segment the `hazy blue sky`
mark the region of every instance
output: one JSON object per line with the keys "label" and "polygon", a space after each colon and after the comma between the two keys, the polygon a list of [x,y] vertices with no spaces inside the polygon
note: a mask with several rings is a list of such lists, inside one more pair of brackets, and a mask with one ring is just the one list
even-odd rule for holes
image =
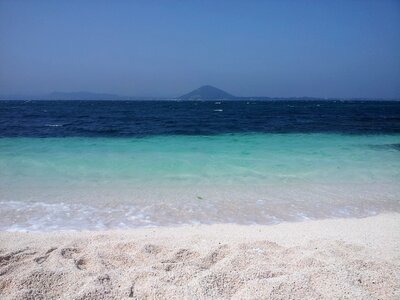
{"label": "hazy blue sky", "polygon": [[55,91],[89,91],[141,96],[176,96],[205,84],[211,84],[236,95],[348,97],[400,97],[400,1],[375,0],[343,1],[177,1],[36,1],[0,0],[0,93],[45,93]]}

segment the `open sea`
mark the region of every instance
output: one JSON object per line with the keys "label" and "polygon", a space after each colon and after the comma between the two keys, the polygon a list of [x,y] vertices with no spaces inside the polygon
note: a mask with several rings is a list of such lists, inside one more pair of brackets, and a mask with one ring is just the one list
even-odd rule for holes
{"label": "open sea", "polygon": [[111,229],[166,225],[226,223],[255,224],[272,224],[286,221],[338,217],[363,217],[385,212],[400,212],[400,102],[374,101],[166,101],[0,101],[0,230]]}

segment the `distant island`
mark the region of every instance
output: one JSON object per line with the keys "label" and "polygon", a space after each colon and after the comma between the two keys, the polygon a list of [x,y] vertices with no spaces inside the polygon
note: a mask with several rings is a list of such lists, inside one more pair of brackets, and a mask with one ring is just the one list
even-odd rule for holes
{"label": "distant island", "polygon": [[[192,91],[177,98],[179,100],[199,101],[222,100],[253,100],[257,101],[270,100],[321,100],[321,98],[309,97],[294,97],[286,98],[258,97],[239,96],[235,96],[225,91],[210,85],[204,85],[199,88]],[[333,100],[338,100],[336,99],[330,99]]]}
{"label": "distant island", "polygon": [[222,90],[215,87],[209,85],[205,85],[188,93],[181,96],[177,99],[184,100],[230,100],[238,98]]}
{"label": "distant island", "polygon": [[371,100],[400,100],[400,99],[365,98],[332,98],[310,97],[279,97],[257,96],[253,97],[249,96],[235,96],[219,88],[209,85],[205,85],[178,97],[149,97],[127,96],[121,96],[116,94],[100,93],[96,93],[83,91],[77,92],[53,92],[48,94],[38,95],[0,95],[0,100],[98,100],[102,101],[111,100],[127,101],[144,100],[164,100],[187,101],[211,101],[215,100],[244,101],[262,101],[283,100],[290,101],[301,100],[305,101],[310,100],[362,100],[366,101]]}

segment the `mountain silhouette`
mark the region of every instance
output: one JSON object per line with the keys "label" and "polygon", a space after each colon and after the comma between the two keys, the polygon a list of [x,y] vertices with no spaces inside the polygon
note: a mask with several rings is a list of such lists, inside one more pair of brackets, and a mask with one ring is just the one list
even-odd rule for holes
{"label": "mountain silhouette", "polygon": [[215,87],[208,85],[206,85],[194,90],[191,92],[181,96],[177,99],[186,100],[217,100],[232,99],[236,98],[236,97],[222,90]]}

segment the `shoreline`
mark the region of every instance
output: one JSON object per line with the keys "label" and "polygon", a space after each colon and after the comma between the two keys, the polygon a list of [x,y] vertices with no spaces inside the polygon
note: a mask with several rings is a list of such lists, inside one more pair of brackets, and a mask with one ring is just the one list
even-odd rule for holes
{"label": "shoreline", "polygon": [[230,224],[198,225],[93,231],[11,232],[0,232],[0,297],[6,299],[46,298],[76,299],[118,299],[169,298],[173,299],[190,298],[200,299],[251,298],[287,299],[291,298],[326,299],[344,298],[359,299],[394,299],[400,296],[400,213],[388,213],[359,219],[334,219],[316,220],[270,225],[240,225]]}

